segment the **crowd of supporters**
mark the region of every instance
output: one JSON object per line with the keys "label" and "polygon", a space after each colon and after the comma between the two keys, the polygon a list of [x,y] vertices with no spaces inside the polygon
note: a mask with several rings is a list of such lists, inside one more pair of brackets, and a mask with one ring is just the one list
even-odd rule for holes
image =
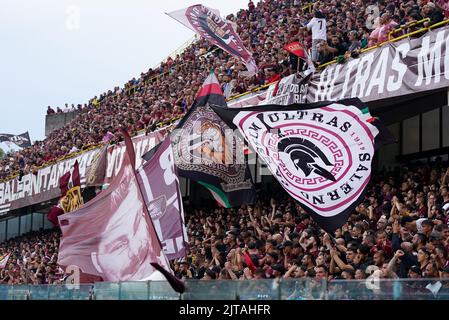
{"label": "crowd of supporters", "polygon": [[[318,227],[309,214],[296,202],[283,191],[272,184],[270,188],[258,191],[258,200],[254,205],[231,209],[212,207],[201,209],[185,207],[189,244],[189,248],[185,258],[173,262],[173,268],[178,278],[207,280],[218,279],[259,279],[310,278],[331,280],[338,279],[365,279],[371,276],[388,279],[403,278],[449,278],[449,164],[438,160],[427,165],[416,164],[393,171],[380,171],[374,176],[364,200],[354,211],[347,223],[332,234],[328,234]],[[64,282],[64,272],[57,264],[60,232],[54,230],[44,232],[36,232],[19,237],[0,244],[0,259],[10,254],[6,267],[0,270],[0,284],[56,284]]]}
{"label": "crowd of supporters", "polygon": [[[247,48],[252,51],[261,72],[247,78],[240,72],[246,69],[241,62],[221,50],[215,48],[204,40],[198,40],[175,57],[170,57],[156,68],[151,69],[126,83],[123,88],[117,87],[91,100],[88,104],[66,105],[64,109],[48,107],[47,114],[60,113],[76,110],[81,114],[70,123],[52,132],[45,140],[35,142],[32,147],[7,155],[0,163],[0,180],[37,171],[38,167],[96,144],[114,141],[116,131],[120,125],[133,132],[143,129],[154,130],[157,125],[180,117],[187,111],[204,79],[211,70],[215,71],[227,97],[246,92],[262,85],[274,82],[296,71],[298,60],[283,49],[283,45],[299,40],[306,48],[311,50],[313,60],[318,66],[337,57],[341,61],[357,55],[361,48],[382,43],[388,39],[388,33],[397,26],[428,18],[426,25],[433,24],[449,17],[449,3],[444,0],[432,2],[426,0],[394,1],[355,0],[329,1],[284,0],[280,1],[262,0],[255,4],[250,0],[248,7],[226,17],[237,25],[237,30]],[[409,27],[420,28],[425,25]]]}
{"label": "crowd of supporters", "polygon": [[[449,278],[449,194],[448,190],[449,168],[440,159],[427,165],[419,164],[391,172],[378,172],[370,185],[365,199],[355,210],[346,224],[331,235],[319,228],[310,216],[288,195],[278,190],[269,190],[259,193],[259,199],[255,205],[236,209],[188,210],[187,223],[190,245],[190,249],[186,259],[174,264],[174,268],[178,277],[208,280],[216,279],[314,278],[331,280],[336,279],[365,279],[370,276],[389,279],[402,278]],[[272,194],[283,195],[272,199]]]}
{"label": "crowd of supporters", "polygon": [[7,284],[11,285],[22,284],[59,284],[64,283],[64,270],[57,265],[60,232],[55,230],[50,231],[36,231],[8,241],[0,244],[0,257],[4,258],[10,255],[5,268],[0,269],[0,284]]}

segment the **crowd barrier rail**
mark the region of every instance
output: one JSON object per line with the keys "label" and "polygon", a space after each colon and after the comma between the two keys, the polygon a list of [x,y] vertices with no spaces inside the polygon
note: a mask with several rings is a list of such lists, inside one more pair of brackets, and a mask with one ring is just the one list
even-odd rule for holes
{"label": "crowd barrier rail", "polygon": [[396,279],[334,280],[328,282],[311,278],[289,279],[273,280],[269,279],[255,280],[211,280],[207,281],[199,280],[185,280],[186,290],[183,294],[176,293],[166,281],[132,282],[122,282],[116,283],[102,282],[76,285],[70,284],[64,285],[0,285],[0,300],[449,300],[449,279]]}

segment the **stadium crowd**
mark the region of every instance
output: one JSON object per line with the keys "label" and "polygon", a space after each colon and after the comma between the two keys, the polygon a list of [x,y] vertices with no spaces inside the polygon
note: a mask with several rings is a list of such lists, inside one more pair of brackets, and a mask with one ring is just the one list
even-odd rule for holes
{"label": "stadium crowd", "polygon": [[[154,130],[158,124],[166,123],[183,115],[191,105],[200,86],[210,70],[215,70],[226,97],[246,92],[262,85],[272,83],[297,70],[298,59],[284,50],[283,46],[294,41],[300,41],[306,48],[311,50],[314,63],[319,65],[338,58],[339,62],[357,55],[361,48],[382,43],[387,40],[389,32],[397,26],[428,18],[427,26],[449,18],[449,5],[447,0],[432,2],[426,0],[394,1],[353,0],[327,1],[284,0],[280,1],[262,0],[256,4],[250,0],[247,8],[226,17],[237,25],[237,30],[246,46],[252,51],[260,70],[255,76],[245,76],[240,72],[246,69],[240,61],[201,39],[192,44],[176,57],[170,57],[156,68],[151,69],[126,83],[123,88],[117,87],[91,100],[88,104],[66,105],[64,109],[48,107],[47,115],[75,110],[81,113],[72,122],[54,131],[43,141],[36,141],[32,147],[10,154],[0,161],[0,180],[36,171],[41,166],[93,145],[116,141],[115,133],[120,124],[132,133],[143,129]],[[376,11],[369,9],[372,4],[378,7],[379,18],[375,18]],[[418,28],[422,25],[408,28]]]}
{"label": "stadium crowd", "polygon": [[[215,279],[301,278],[306,277],[334,279],[363,279],[375,272],[382,278],[418,278],[449,277],[449,229],[448,225],[449,195],[448,191],[449,169],[440,162],[427,166],[411,166],[401,172],[380,172],[375,176],[365,201],[357,207],[349,222],[330,236],[320,229],[300,206],[282,192],[276,193],[283,196],[271,199],[269,194],[260,193],[257,204],[236,209],[187,209],[188,230],[190,238],[190,249],[186,260],[174,263],[173,267],[179,278]],[[247,8],[227,17],[237,24],[239,33],[247,48],[251,49],[261,71],[252,77],[243,77],[240,72],[245,69],[241,62],[219,49],[215,49],[204,40],[198,40],[183,52],[125,84],[124,88],[117,87],[91,100],[88,104],[47,110],[48,115],[76,109],[80,113],[76,119],[62,128],[54,131],[43,141],[38,141],[31,147],[9,155],[0,162],[0,179],[5,179],[17,172],[23,174],[36,171],[38,167],[62,157],[96,144],[113,142],[117,139],[115,130],[120,126],[125,126],[129,132],[155,129],[157,125],[181,117],[193,103],[196,93],[210,70],[214,70],[227,97],[273,82],[296,71],[297,60],[282,49],[283,45],[298,40],[312,51],[312,59],[317,66],[337,58],[343,60],[358,54],[361,48],[382,43],[388,39],[389,32],[398,26],[428,18],[427,26],[449,18],[449,1],[430,2],[425,0],[393,1],[346,0],[315,2],[313,10],[303,9],[310,1],[290,0],[275,1],[263,0],[255,5],[251,0]],[[5,268],[0,270],[0,283],[13,284],[49,284],[62,282],[63,271],[56,265],[59,231],[29,234],[0,244],[0,256],[11,255]],[[367,23],[370,13],[365,9],[370,5],[378,5],[380,15],[370,27]]]}
{"label": "stadium crowd", "polygon": [[[186,218],[190,243],[190,250],[186,260],[174,264],[174,269],[179,278],[214,279],[310,278],[327,279],[364,279],[376,273],[379,278],[393,279],[398,278],[449,278],[449,167],[440,160],[429,165],[417,164],[392,172],[378,172],[370,185],[365,199],[355,210],[346,224],[331,235],[318,227],[307,213],[287,193],[270,190],[264,195],[260,194],[258,202],[253,206],[245,206],[238,209],[190,210],[190,215]],[[269,198],[274,194],[282,194],[279,198]]]}
{"label": "stadium crowd", "polygon": [[7,284],[11,285],[22,284],[59,284],[64,283],[64,270],[57,265],[60,232],[57,230],[49,231],[35,231],[0,244],[0,257],[4,258],[9,254],[8,262],[5,268],[0,269],[0,284]]}
{"label": "stadium crowd", "polygon": [[[233,209],[214,208],[192,209],[186,206],[186,217],[190,246],[185,258],[173,262],[174,273],[181,279],[253,279],[310,278],[331,280],[336,279],[364,279],[377,273],[378,278],[394,279],[399,278],[449,278],[449,168],[447,163],[438,161],[427,165],[419,164],[403,167],[401,171],[383,171],[377,173],[370,184],[365,200],[356,208],[346,224],[330,235],[318,227],[310,216],[290,197],[279,189],[266,189],[258,193],[258,200],[256,204]],[[60,233],[55,230],[24,235],[0,244],[0,259],[11,253],[5,268],[0,270],[0,284],[58,284],[64,280],[64,271],[56,265]],[[271,198],[274,193],[279,196]]]}

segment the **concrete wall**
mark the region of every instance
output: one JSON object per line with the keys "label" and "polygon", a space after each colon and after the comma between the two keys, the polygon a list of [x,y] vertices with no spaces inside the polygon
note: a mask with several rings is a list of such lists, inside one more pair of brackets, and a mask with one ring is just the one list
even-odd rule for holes
{"label": "concrete wall", "polygon": [[58,113],[46,116],[45,133],[46,137],[47,136],[53,131],[60,128],[69,123],[75,118],[76,118],[80,111],[72,111],[74,112],[62,113]]}

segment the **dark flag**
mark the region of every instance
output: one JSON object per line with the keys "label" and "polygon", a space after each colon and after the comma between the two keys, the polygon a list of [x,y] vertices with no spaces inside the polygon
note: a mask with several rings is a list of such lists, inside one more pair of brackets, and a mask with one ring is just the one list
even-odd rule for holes
{"label": "dark flag", "polygon": [[384,144],[395,142],[393,137],[378,119],[372,117],[367,109],[359,99],[349,99],[336,102],[323,102],[311,104],[296,104],[288,106],[268,105],[239,109],[229,109],[217,106],[211,106],[228,125],[238,129],[249,143],[268,166],[271,172],[291,196],[298,201],[301,205],[325,231],[332,232],[344,224],[360,202],[364,199],[367,185],[370,180],[372,161],[376,150]]}
{"label": "dark flag", "polygon": [[255,199],[255,192],[249,169],[244,153],[243,139],[237,137],[234,133],[216,114],[209,105],[213,104],[226,107],[225,99],[216,77],[212,72],[202,86],[192,107],[171,135],[175,161],[180,176],[196,181],[208,189],[219,204],[227,208],[253,203]]}
{"label": "dark flag", "polygon": [[9,142],[13,143],[22,148],[30,147],[31,145],[31,141],[28,131],[24,133],[19,135],[7,134],[0,134],[0,142]]}

